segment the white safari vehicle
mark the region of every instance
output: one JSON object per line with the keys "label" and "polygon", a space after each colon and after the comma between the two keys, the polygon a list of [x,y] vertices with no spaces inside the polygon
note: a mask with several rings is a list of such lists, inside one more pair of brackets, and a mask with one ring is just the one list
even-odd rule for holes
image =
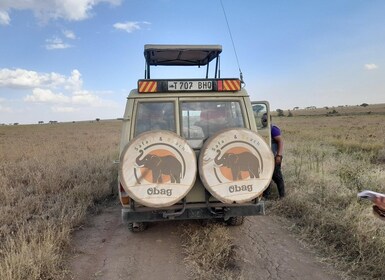
{"label": "white safari vehicle", "polygon": [[[261,118],[264,113],[270,114],[268,102],[251,102],[239,78],[220,78],[219,56],[223,48],[219,45],[145,45],[144,52],[146,63],[145,78],[138,81],[137,88],[131,91],[128,97],[124,115],[120,149],[119,174],[119,195],[122,206],[122,218],[132,232],[144,230],[147,222],[177,219],[222,219],[229,225],[241,225],[245,216],[264,214],[264,204],[259,198],[270,183],[274,167],[274,161],[270,146],[270,130],[261,126]],[[150,75],[151,66],[181,66],[174,69],[190,66],[207,67],[204,77],[191,79],[153,79]],[[209,64],[215,61],[213,77],[209,78]]]}

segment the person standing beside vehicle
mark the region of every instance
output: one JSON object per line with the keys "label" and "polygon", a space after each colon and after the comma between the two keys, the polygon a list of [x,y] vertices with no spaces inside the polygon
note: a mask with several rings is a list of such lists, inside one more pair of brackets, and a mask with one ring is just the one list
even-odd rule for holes
{"label": "person standing beside vehicle", "polygon": [[[279,127],[275,125],[271,124],[270,129],[271,129],[272,149],[274,156],[275,161],[275,165],[273,174],[272,179],[277,186],[279,197],[282,198],[285,196],[285,185],[281,169],[281,165],[283,157],[283,139],[281,131]],[[269,198],[271,190],[271,185],[269,185],[267,189],[264,191],[263,196],[266,200]],[[262,117],[262,125],[267,128],[268,122],[268,117],[266,113]]]}

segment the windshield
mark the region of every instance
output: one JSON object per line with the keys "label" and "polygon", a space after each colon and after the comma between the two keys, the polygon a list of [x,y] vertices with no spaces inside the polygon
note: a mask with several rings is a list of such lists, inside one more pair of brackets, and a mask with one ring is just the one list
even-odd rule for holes
{"label": "windshield", "polygon": [[201,101],[197,102],[182,102],[181,106],[182,114],[182,129],[183,137],[188,140],[189,144],[194,148],[200,148],[204,140],[211,136],[218,131],[226,128],[237,127],[244,127],[244,121],[242,116],[239,102],[235,101],[206,101],[204,102]]}

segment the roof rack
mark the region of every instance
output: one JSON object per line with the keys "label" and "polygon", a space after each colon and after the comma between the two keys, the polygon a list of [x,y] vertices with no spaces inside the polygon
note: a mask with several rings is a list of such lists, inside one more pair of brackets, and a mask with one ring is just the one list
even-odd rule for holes
{"label": "roof rack", "polygon": [[146,61],[145,79],[150,79],[150,66],[198,66],[198,67],[207,65],[206,76],[206,80],[208,77],[209,65],[212,60],[216,59],[215,78],[220,78],[219,63],[219,55],[222,51],[222,45],[169,45],[149,44],[144,45],[144,54]]}

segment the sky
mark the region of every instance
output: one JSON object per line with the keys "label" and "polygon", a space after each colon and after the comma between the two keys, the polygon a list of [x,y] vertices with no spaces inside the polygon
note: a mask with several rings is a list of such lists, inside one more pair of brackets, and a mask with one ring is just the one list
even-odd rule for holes
{"label": "sky", "polygon": [[[145,63],[143,52],[145,44],[207,44],[222,45],[221,64],[221,78],[237,78],[241,70],[251,100],[268,100],[273,110],[313,106],[317,107],[385,103],[385,0],[278,0],[274,1],[244,0],[47,0],[0,0],[0,123],[36,123],[40,121],[72,121],[119,118],[123,116],[126,100],[130,90],[137,87],[137,80],[144,78]],[[185,75],[204,77],[205,69],[189,68],[184,72],[174,67],[155,67],[151,73],[151,78],[189,78]]]}

